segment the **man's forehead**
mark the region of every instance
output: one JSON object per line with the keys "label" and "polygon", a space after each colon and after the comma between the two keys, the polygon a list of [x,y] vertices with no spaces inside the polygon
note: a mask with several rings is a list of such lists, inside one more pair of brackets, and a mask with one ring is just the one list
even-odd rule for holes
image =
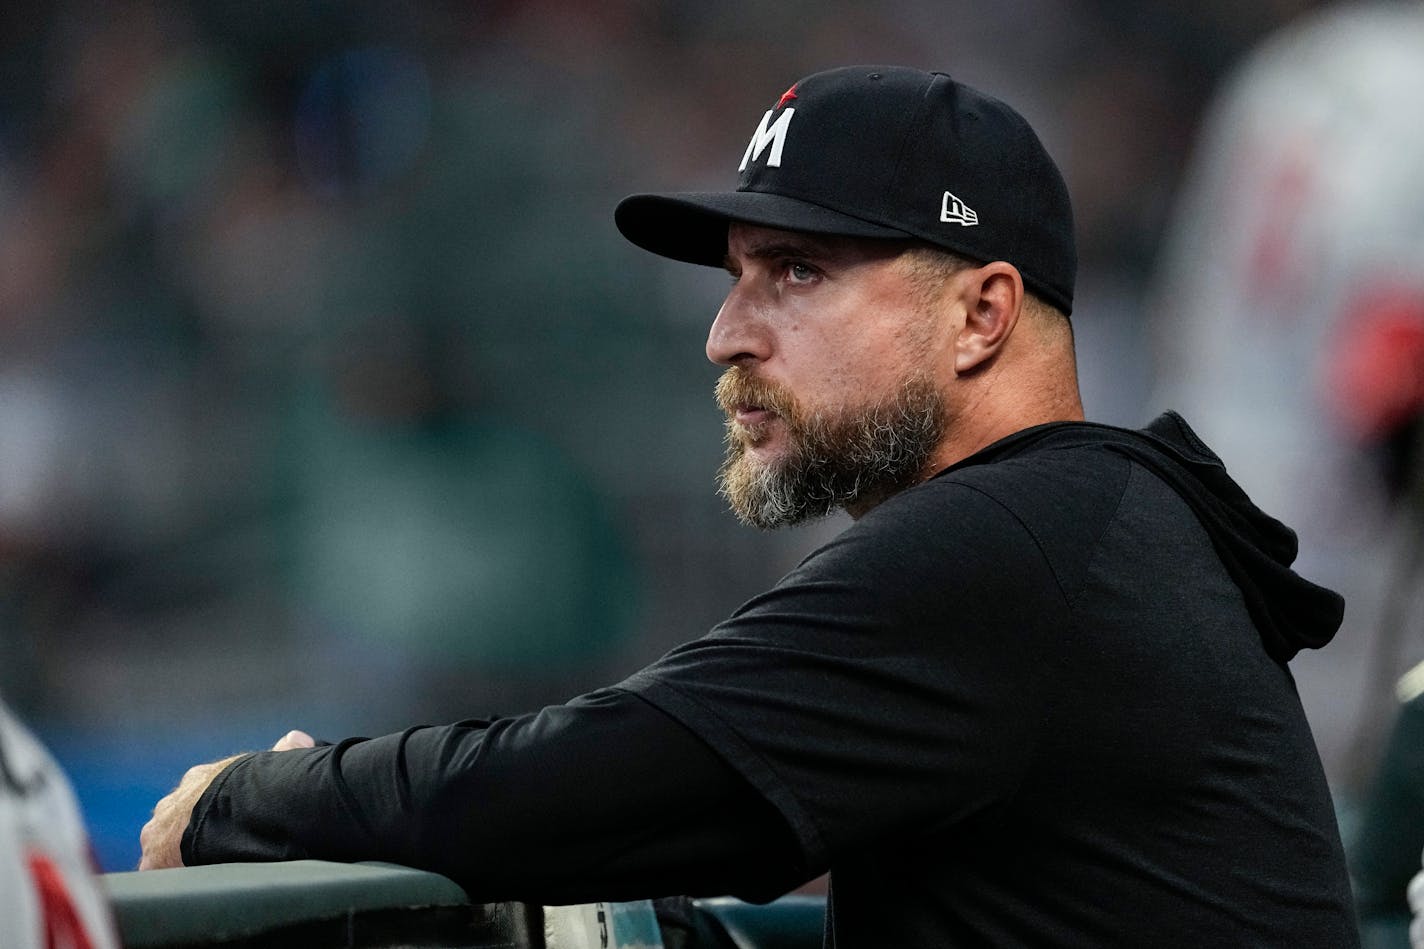
{"label": "man's forehead", "polygon": [[915,242],[908,240],[892,240],[819,234],[803,231],[787,230],[734,221],[728,225],[728,257],[743,256],[756,258],[797,253],[809,256],[832,257],[896,257]]}

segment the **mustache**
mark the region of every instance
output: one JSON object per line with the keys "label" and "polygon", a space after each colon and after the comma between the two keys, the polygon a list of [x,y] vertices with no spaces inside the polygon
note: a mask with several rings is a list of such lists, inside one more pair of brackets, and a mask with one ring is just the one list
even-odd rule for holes
{"label": "mustache", "polygon": [[718,380],[715,389],[715,396],[720,409],[729,416],[734,415],[739,408],[756,407],[770,411],[789,420],[799,416],[795,399],[787,389],[775,383],[756,377],[740,366],[734,366],[727,369]]}

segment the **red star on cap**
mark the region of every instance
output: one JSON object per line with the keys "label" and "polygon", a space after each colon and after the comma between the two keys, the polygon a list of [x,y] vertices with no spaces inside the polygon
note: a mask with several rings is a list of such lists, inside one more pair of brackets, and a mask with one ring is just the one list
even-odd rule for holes
{"label": "red star on cap", "polygon": [[797,98],[795,91],[797,83],[796,83],[782,94],[777,103],[776,108],[781,108],[788,100]]}

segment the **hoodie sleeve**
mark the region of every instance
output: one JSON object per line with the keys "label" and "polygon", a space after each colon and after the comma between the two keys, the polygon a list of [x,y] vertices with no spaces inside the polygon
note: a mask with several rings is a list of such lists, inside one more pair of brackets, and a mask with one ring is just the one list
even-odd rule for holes
{"label": "hoodie sleeve", "polygon": [[460,883],[475,901],[525,900],[552,903],[731,893],[753,900],[771,899],[807,879],[784,823],[732,770],[686,729],[638,697],[612,688],[520,718],[410,729],[399,734],[311,749],[253,754],[228,767],[198,801],[181,845],[185,864],[313,858],[340,861],[381,860],[438,872]]}

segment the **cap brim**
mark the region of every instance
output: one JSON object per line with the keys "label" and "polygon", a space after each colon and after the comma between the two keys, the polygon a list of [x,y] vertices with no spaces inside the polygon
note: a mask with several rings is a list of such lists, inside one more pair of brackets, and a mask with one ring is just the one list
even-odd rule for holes
{"label": "cap brim", "polygon": [[723,266],[727,252],[727,225],[735,221],[775,228],[821,234],[886,239],[906,239],[912,235],[783,195],[746,191],[710,193],[640,194],[623,199],[615,209],[615,223],[622,234],[632,243],[655,254],[680,261],[710,266]]}

